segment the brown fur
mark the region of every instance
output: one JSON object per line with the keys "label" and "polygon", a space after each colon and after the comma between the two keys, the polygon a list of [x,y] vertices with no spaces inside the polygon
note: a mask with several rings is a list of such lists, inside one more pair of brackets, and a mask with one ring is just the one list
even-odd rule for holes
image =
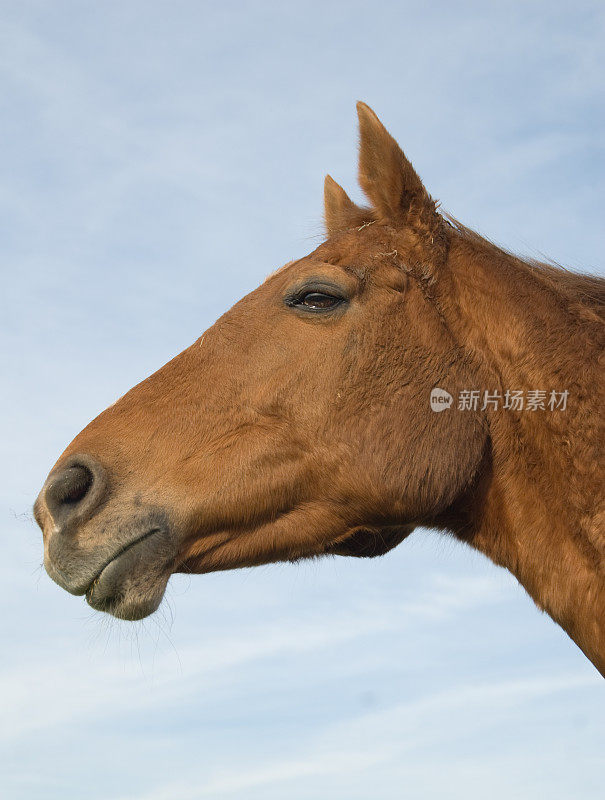
{"label": "brown fur", "polygon": [[[159,507],[167,514],[177,553],[164,570],[202,572],[326,554],[379,555],[402,541],[417,524],[446,529],[512,572],[538,604],[565,629],[601,672],[605,673],[605,544],[602,492],[602,374],[604,281],[516,258],[440,213],[400,148],[368,107],[360,103],[360,181],[371,207],[358,208],[328,175],[325,186],[326,242],[308,256],[279,270],[224,315],[202,338],[93,421],[70,445],[55,469],[81,452],[96,458],[111,477],[109,499],[76,531],[80,558],[91,558],[114,528],[140,508]],[[568,410],[521,411],[493,410],[431,412],[428,394],[437,385],[457,397],[460,390],[569,390]],[[309,314],[283,302],[291,292],[311,278],[333,283],[347,295],[347,305],[327,314]],[[42,495],[35,508],[48,542],[57,534]]]}

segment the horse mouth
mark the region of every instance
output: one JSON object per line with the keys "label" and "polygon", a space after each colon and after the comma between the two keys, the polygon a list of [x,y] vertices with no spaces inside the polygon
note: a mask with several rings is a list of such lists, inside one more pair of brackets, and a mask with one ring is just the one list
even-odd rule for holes
{"label": "horse mouth", "polygon": [[88,604],[96,610],[103,611],[124,620],[140,620],[154,612],[158,607],[163,597],[170,571],[167,567],[167,556],[171,550],[169,538],[166,531],[160,528],[153,528],[122,547],[99,569],[85,593]]}

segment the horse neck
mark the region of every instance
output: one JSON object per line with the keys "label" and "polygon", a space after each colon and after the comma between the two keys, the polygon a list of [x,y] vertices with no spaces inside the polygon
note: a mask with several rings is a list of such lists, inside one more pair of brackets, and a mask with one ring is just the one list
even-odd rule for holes
{"label": "horse neck", "polygon": [[453,234],[448,262],[439,289],[438,303],[447,326],[476,362],[482,386],[470,387],[499,392],[545,390],[568,391],[567,410],[495,410],[491,405],[485,413],[489,430],[490,460],[489,476],[470,510],[452,525],[455,533],[515,575],[537,604],[561,625],[604,675],[605,669],[605,509],[597,504],[602,488],[598,451],[601,440],[598,357],[602,347],[602,328],[597,317],[570,288],[562,272],[559,286],[556,270],[543,270],[514,258],[487,243]]}

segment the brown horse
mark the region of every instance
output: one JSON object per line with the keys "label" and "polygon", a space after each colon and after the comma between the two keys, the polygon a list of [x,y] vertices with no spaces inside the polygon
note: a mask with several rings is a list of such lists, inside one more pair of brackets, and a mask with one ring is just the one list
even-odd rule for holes
{"label": "brown horse", "polygon": [[360,137],[359,178],[371,206],[359,208],[328,175],[325,185],[326,241],[309,255],[278,270],[218,320],[200,339],[102,413],[75,438],[52,470],[34,507],[44,535],[46,570],[68,592],[85,595],[89,605],[125,619],[140,619],[157,609],[172,572],[199,573],[323,555],[377,556],[398,545],[418,524],[448,531],[512,572],[538,604],[561,625],[603,674],[605,670],[605,543],[600,464],[602,388],[598,364],[603,346],[604,281],[514,257],[439,212],[410,163],[370,108],[359,103]]}

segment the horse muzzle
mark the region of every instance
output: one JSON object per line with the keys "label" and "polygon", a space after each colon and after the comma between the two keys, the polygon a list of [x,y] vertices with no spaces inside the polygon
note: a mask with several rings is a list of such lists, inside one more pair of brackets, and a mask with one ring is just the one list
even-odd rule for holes
{"label": "horse muzzle", "polygon": [[177,548],[172,536],[166,513],[157,508],[143,507],[136,503],[121,503],[119,509],[112,510],[110,482],[104,468],[89,456],[78,455],[71,457],[51,472],[34,506],[34,515],[43,532],[45,548],[44,563],[49,576],[66,591],[76,595],[86,595],[87,602],[94,608],[128,620],[142,619],[155,611],[159,606],[174,565]]}

